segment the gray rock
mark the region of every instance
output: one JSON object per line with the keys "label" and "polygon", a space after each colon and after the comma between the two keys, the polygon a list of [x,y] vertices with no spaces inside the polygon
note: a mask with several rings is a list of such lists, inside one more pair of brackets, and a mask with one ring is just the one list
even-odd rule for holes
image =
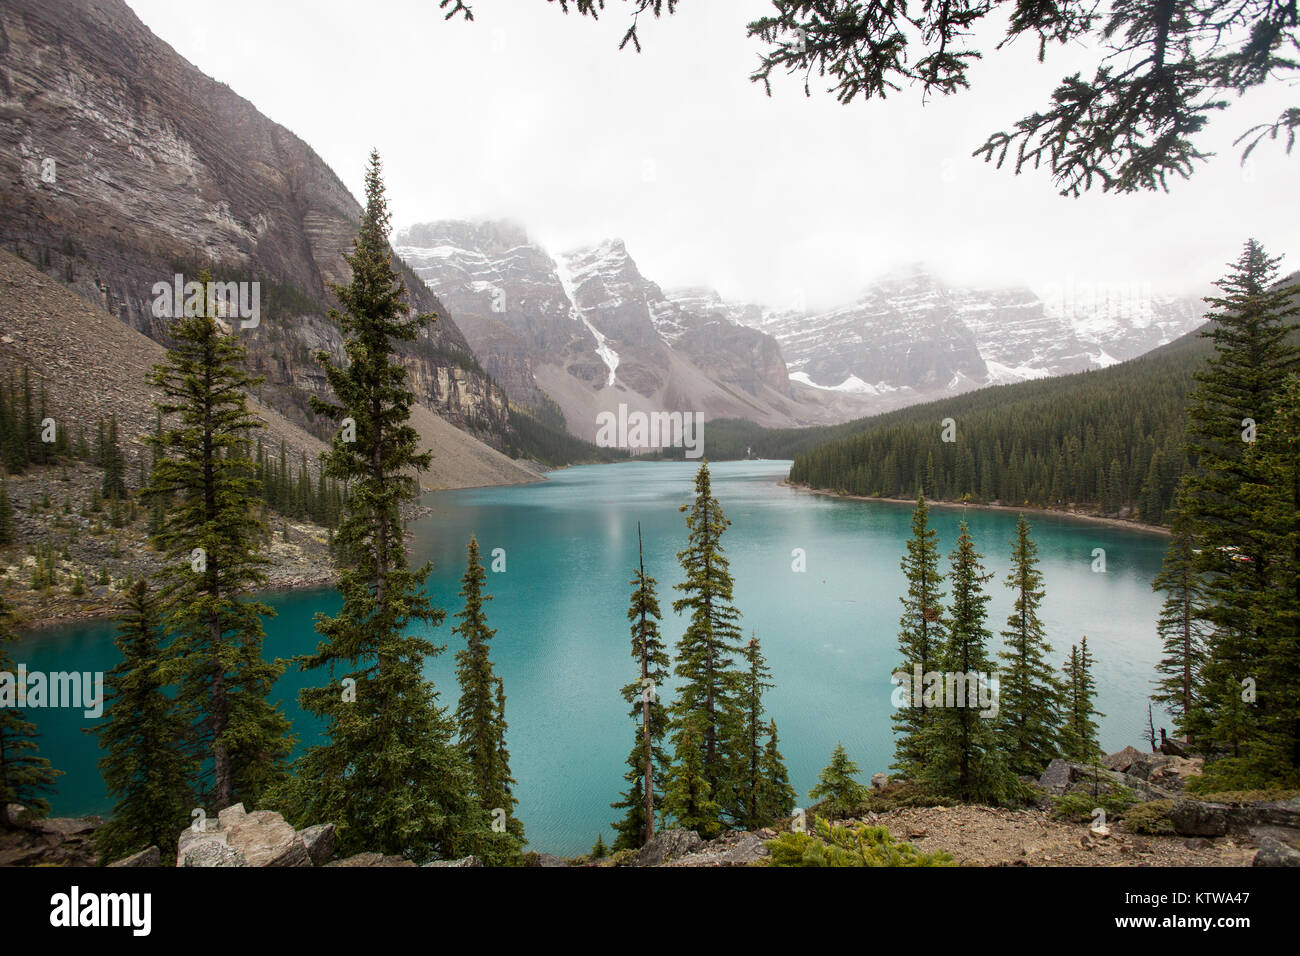
{"label": "gray rock", "polygon": [[1226,835],[1228,831],[1229,812],[1231,808],[1224,804],[1210,803],[1186,800],[1177,800],[1170,811],[1169,818],[1177,834],[1185,836],[1218,837]]}
{"label": "gray rock", "polygon": [[1131,746],[1126,746],[1122,751],[1104,757],[1101,762],[1106,769],[1119,772],[1130,772],[1130,768],[1136,760],[1143,756],[1142,752]]}
{"label": "gray rock", "polygon": [[483,867],[482,862],[476,856],[469,856],[456,860],[434,861],[424,865],[427,867]]}
{"label": "gray rock", "polygon": [[1057,757],[1051,761],[1040,777],[1038,783],[1044,790],[1063,792],[1072,781],[1071,763]]}
{"label": "gray rock", "polygon": [[1260,848],[1254,858],[1252,866],[1259,867],[1295,867],[1300,866],[1300,851],[1279,840],[1266,836],[1260,840]]}
{"label": "gray rock", "polygon": [[132,855],[109,864],[110,867],[156,867],[161,866],[161,855],[158,846],[150,846],[144,850]]}
{"label": "gray rock", "polygon": [[531,866],[547,868],[553,868],[568,867],[569,865],[565,859],[550,854],[540,853],[536,853],[532,860]]}
{"label": "gray rock", "polygon": [[28,808],[23,805],[16,803],[10,803],[3,806],[3,815],[10,825],[15,826],[22,826],[29,822],[30,814]]}
{"label": "gray rock", "polygon": [[223,843],[212,840],[193,841],[182,853],[177,865],[184,867],[248,867],[248,863],[237,850]]}
{"label": "gray rock", "polygon": [[1184,841],[1184,845],[1189,849],[1194,850],[1208,850],[1213,848],[1214,844],[1212,840],[1204,837],[1193,837]]}
{"label": "gray rock", "polygon": [[336,827],[332,824],[319,824],[303,829],[299,834],[308,852],[311,861],[314,866],[323,866],[334,853],[336,838]]}
{"label": "gray rock", "polygon": [[635,862],[635,866],[657,866],[672,858],[680,857],[699,849],[704,842],[696,831],[675,828],[659,832],[638,852]]}
{"label": "gray rock", "polygon": [[886,774],[882,772],[871,775],[871,785],[873,789],[879,791],[889,784],[891,778]]}
{"label": "gray rock", "polygon": [[[217,829],[197,831],[190,827],[182,831],[178,838],[176,866],[181,867],[188,865],[216,865],[211,863],[199,864],[187,864],[186,860],[189,855],[197,852],[201,845],[210,844],[228,847],[228,833]],[[204,859],[212,859],[211,851],[203,850]]]}
{"label": "gray rock", "polygon": [[257,811],[242,814],[242,806],[238,806],[239,814],[228,813],[232,808],[221,812],[222,831],[228,834],[227,843],[235,849],[254,867],[283,867],[312,866],[312,859],[303,840],[281,815],[272,811]]}
{"label": "gray rock", "polygon": [[744,866],[758,861],[768,856],[768,851],[763,841],[756,833],[744,833],[735,844],[718,858],[718,864],[726,866]]}
{"label": "gray rock", "polygon": [[247,815],[246,811],[242,803],[238,803],[219,811],[218,816],[218,827],[222,829],[229,829],[233,824]]}

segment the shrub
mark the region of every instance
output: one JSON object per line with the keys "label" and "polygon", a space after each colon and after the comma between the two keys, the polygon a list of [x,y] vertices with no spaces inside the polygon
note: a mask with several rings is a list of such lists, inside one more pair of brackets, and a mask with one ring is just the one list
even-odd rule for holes
{"label": "shrub", "polygon": [[1134,833],[1153,835],[1170,835],[1176,833],[1168,814],[1173,807],[1173,800],[1155,800],[1135,805],[1126,810],[1123,817],[1126,829]]}
{"label": "shrub", "polygon": [[770,856],[769,865],[780,867],[874,867],[887,866],[924,867],[953,865],[952,856],[946,852],[922,853],[908,843],[895,843],[886,827],[861,824],[852,827],[832,826],[825,818],[817,817],[815,821],[816,837],[806,833],[785,833],[766,843]]}
{"label": "shrub", "polygon": [[1104,810],[1108,820],[1117,820],[1123,818],[1127,810],[1137,802],[1137,798],[1129,789],[1122,787],[1115,787],[1108,792],[1100,793],[1096,796],[1086,792],[1075,792],[1052,798],[1054,816],[1063,820],[1075,822],[1088,822],[1092,820],[1094,809],[1099,807]]}

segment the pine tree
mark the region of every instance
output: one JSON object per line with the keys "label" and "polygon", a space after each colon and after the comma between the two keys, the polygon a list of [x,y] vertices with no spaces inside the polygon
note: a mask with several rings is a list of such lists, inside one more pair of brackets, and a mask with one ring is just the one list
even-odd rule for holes
{"label": "pine tree", "polygon": [[701,711],[685,717],[675,737],[676,745],[673,762],[668,772],[664,798],[664,813],[684,829],[694,830],[705,839],[710,839],[721,832],[722,807],[713,799],[711,787],[704,767],[704,732]]}
{"label": "pine tree", "polygon": [[606,858],[610,853],[603,839],[603,834],[598,834],[597,839],[591,851],[590,857],[597,860]]}
{"label": "pine tree", "polygon": [[668,728],[668,712],[658,696],[669,675],[670,659],[664,647],[659,628],[661,614],[656,592],[657,581],[646,574],[638,522],[639,565],[630,583],[633,589],[627,616],[632,636],[632,655],[638,662],[639,680],[622,687],[622,695],[631,706],[630,715],[636,724],[636,742],[627,759],[628,769],[624,776],[629,788],[611,808],[627,810],[624,817],[612,825],[617,834],[613,850],[638,849],[654,836],[655,806],[660,799],[656,787],[662,789],[667,759],[661,747]]}
{"label": "pine tree", "polygon": [[[740,613],[733,605],[733,581],[720,539],[729,524],[712,492],[708,463],[701,463],[695,482],[696,498],[688,513],[689,544],[677,556],[687,579],[674,587],[686,595],[673,603],[674,613],[690,612],[686,629],[678,644],[675,672],[683,681],[672,713],[675,760],[680,760],[687,724],[694,720],[698,725],[699,771],[707,785],[707,796],[725,812],[736,816],[736,769],[728,748],[741,733],[741,709],[739,699],[739,677],[731,655],[740,652]],[[702,806],[687,813],[691,819],[706,819]]]}
{"label": "pine tree", "polygon": [[920,774],[933,790],[969,802],[999,803],[1007,798],[1011,785],[999,747],[994,713],[985,715],[979,699],[980,685],[992,672],[987,646],[991,636],[985,627],[986,605],[990,599],[982,588],[993,576],[985,572],[964,520],[960,527],[957,545],[950,557],[952,594],[948,615],[947,642],[942,655],[946,697],[950,687],[954,695],[932,711],[925,732],[926,763]]}
{"label": "pine tree", "polygon": [[460,748],[469,766],[474,794],[485,809],[505,811],[508,832],[523,840],[522,823],[512,814],[517,801],[511,793],[509,765],[501,762],[505,742],[504,703],[501,681],[495,676],[488,647],[496,632],[488,626],[484,606],[493,596],[484,593],[486,572],[481,562],[476,538],[471,537],[467,550],[467,568],[462,580],[460,595],[464,600],[464,609],[455,615],[460,622],[452,630],[465,640],[465,647],[456,652],[457,677],[461,692],[455,714]]}
{"label": "pine tree", "polygon": [[854,777],[860,772],[856,763],[849,758],[842,742],[836,745],[829,765],[819,773],[819,783],[809,793],[811,800],[825,800],[823,809],[838,818],[844,818],[853,814],[865,799],[867,791]]}
{"label": "pine tree", "polygon": [[366,204],[354,249],[346,258],[353,274],[349,285],[331,287],[343,310],[330,312],[342,329],[348,363],[338,366],[325,351],[317,354],[338,404],[313,399],[312,410],[338,424],[348,417],[355,426],[355,441],[347,442],[342,428],[321,460],[327,474],[349,486],[348,505],[337,532],[342,608],[337,616],[317,615],[316,628],[322,638],[315,653],[300,661],[303,670],[328,669],[332,684],[300,693],[303,708],[323,721],[326,742],[310,749],[297,761],[295,783],[284,797],[292,815],[302,823],[334,822],[340,852],[372,851],[406,855],[421,863],[436,855],[458,857],[492,844],[487,812],[473,796],[469,767],[453,739],[455,726],[423,672],[427,660],[446,648],[406,629],[413,621],[436,627],[445,617],[422,590],[430,566],[411,571],[406,562],[400,507],[419,493],[411,471],[428,468],[431,454],[419,451],[419,438],[408,422],[414,400],[403,365],[394,357],[394,343],[414,341],[428,317],[409,317],[405,289],[393,267],[388,243],[389,221],[378,154],[372,152],[366,179]]}
{"label": "pine tree", "polygon": [[0,681],[0,830],[12,825],[7,808],[9,804],[19,804],[35,816],[46,816],[51,808],[43,795],[53,792],[54,782],[63,772],[52,768],[49,760],[40,756],[37,742],[38,734],[35,725],[26,720],[20,708],[15,676],[16,666],[4,646],[19,639],[13,628],[10,608],[0,598],[0,672],[8,678]]}
{"label": "pine tree", "polygon": [[1196,716],[1206,711],[1199,701],[1206,635],[1203,604],[1204,584],[1197,566],[1197,556],[1187,519],[1180,514],[1174,520],[1173,533],[1159,572],[1153,582],[1153,589],[1165,595],[1156,629],[1162,640],[1163,656],[1157,666],[1158,680],[1151,700],[1164,704],[1173,717],[1175,731],[1189,739],[1200,736],[1193,722]]}
{"label": "pine tree", "polygon": [[746,666],[742,676],[741,702],[743,714],[742,733],[733,750],[738,768],[737,804],[739,811],[737,822],[746,829],[753,830],[766,826],[774,819],[764,804],[771,801],[772,794],[764,791],[767,786],[764,774],[768,772],[777,773],[783,780],[787,775],[783,766],[770,767],[771,760],[780,761],[780,754],[774,750],[769,754],[765,749],[763,716],[765,712],[762,700],[763,692],[775,686],[770,682],[770,673],[757,636],[753,636],[742,652]]}
{"label": "pine tree", "polygon": [[[903,659],[900,672],[907,676],[908,686],[912,687],[915,668],[919,667],[922,675],[928,674],[939,662],[945,642],[946,625],[942,618],[943,591],[939,590],[945,578],[939,570],[938,533],[928,525],[929,510],[923,495],[919,494],[911,525],[912,531],[901,566],[908,580],[908,594],[901,599],[904,611],[900,620],[899,647]],[[910,700],[894,714],[893,721],[896,733],[894,769],[909,777],[919,774],[928,761],[925,730],[929,723],[930,711],[924,699]]]}
{"label": "pine tree", "polygon": [[774,821],[788,816],[794,807],[797,795],[790,783],[784,760],[780,752],[777,726],[774,719],[769,721],[767,738],[760,767],[760,784],[757,817],[767,825]]}
{"label": "pine tree", "polygon": [[1079,763],[1090,763],[1101,756],[1102,752],[1097,739],[1098,727],[1094,717],[1106,716],[1094,709],[1095,691],[1095,681],[1092,675],[1093,661],[1087,650],[1086,637],[1082,637],[1080,645],[1072,645],[1070,657],[1065,664],[1066,681],[1066,719],[1062,735],[1062,755],[1065,759]]}
{"label": "pine tree", "polygon": [[112,502],[126,497],[125,472],[125,460],[119,445],[118,425],[115,413],[111,417],[103,452],[104,474],[101,487],[101,495]]}
{"label": "pine tree", "polygon": [[[1211,633],[1202,677],[1209,688],[1221,688],[1226,681],[1253,674],[1267,652],[1267,641],[1257,607],[1257,595],[1268,591],[1276,555],[1263,548],[1255,506],[1244,493],[1245,486],[1262,484],[1258,456],[1247,455],[1251,442],[1250,421],[1258,433],[1267,432],[1285,377],[1300,364],[1300,350],[1288,340],[1300,308],[1288,289],[1277,286],[1278,258],[1269,257],[1257,241],[1249,240],[1230,273],[1216,283],[1223,295],[1206,299],[1217,311],[1203,334],[1214,341],[1215,353],[1197,377],[1188,405],[1187,452],[1196,465],[1184,479],[1179,499],[1198,553],[1198,568],[1206,582],[1202,616]],[[1209,713],[1195,714],[1198,702],[1193,700],[1192,726],[1214,725],[1218,718],[1213,712],[1220,695],[1213,690],[1200,698]]]}
{"label": "pine tree", "polygon": [[[167,693],[158,613],[146,581],[141,577],[128,591],[125,610],[118,620],[117,646],[124,659],[106,676],[106,720],[92,730],[107,753],[98,763],[108,792],[118,798],[111,819],[95,832],[95,844],[103,863],[114,860],[153,845],[163,849],[170,848],[189,822],[194,800],[191,784],[198,770],[195,761],[183,746],[189,729]],[[164,862],[170,862],[170,853],[163,853]]]}
{"label": "pine tree", "polygon": [[12,544],[14,540],[13,523],[13,508],[7,493],[6,483],[0,480],[0,546]]}
{"label": "pine tree", "polygon": [[1262,741],[1260,770],[1270,779],[1293,777],[1300,768],[1300,703],[1296,691],[1300,684],[1300,378],[1293,374],[1284,381],[1270,419],[1250,453],[1250,469],[1258,478],[1243,487],[1243,494],[1255,517],[1253,550],[1272,555],[1266,588],[1255,595],[1254,614],[1256,631],[1264,636],[1262,653],[1255,663],[1257,694],[1255,708]]}
{"label": "pine tree", "polygon": [[1041,573],[1038,569],[1037,546],[1031,536],[1031,527],[1022,513],[1019,518],[1006,585],[1016,594],[1013,610],[1002,633],[1004,648],[998,656],[1005,662],[1001,670],[999,692],[999,724],[1000,744],[1010,771],[1018,775],[1039,775],[1047,763],[1059,755],[1064,690],[1053,666],[1048,662],[1052,651],[1038,612],[1045,594]]}
{"label": "pine tree", "polygon": [[[253,506],[257,491],[246,452],[251,432],[262,425],[247,407],[246,390],[260,382],[243,370],[247,350],[219,330],[208,302],[204,313],[175,320],[168,331],[172,344],[163,363],[155,367],[149,382],[163,392],[156,406],[161,416],[176,416],[175,423],[153,439],[157,460],[147,494],[170,502],[166,517],[154,540],[165,561],[159,599],[166,631],[170,634],[168,680],[178,684],[177,705],[194,727],[194,742],[212,766],[211,799],[219,809],[240,801],[255,807],[267,789],[284,775],[283,763],[293,744],[284,712],[266,699],[285,666],[263,660],[263,617],[275,613],[267,604],[240,596],[265,584],[267,559],[257,549],[263,530]],[[198,280],[206,285],[211,276],[204,270]]]}

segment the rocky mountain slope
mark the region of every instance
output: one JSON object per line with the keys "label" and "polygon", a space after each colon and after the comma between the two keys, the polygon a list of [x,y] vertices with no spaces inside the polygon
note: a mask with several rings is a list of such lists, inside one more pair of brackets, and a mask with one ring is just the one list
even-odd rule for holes
{"label": "rocky mountain slope", "polygon": [[868,409],[858,398],[823,394],[790,381],[779,343],[768,334],[740,323],[716,302],[680,304],[642,274],[621,240],[607,240],[554,257],[514,223],[443,221],[419,224],[396,234],[395,248],[457,317],[473,350],[514,401],[535,407],[557,406],[571,432],[589,440],[595,437],[597,413],[626,404],[630,410],[702,412],[706,418],[738,417],[778,427],[836,421]]}
{"label": "rocky mountain slope", "polygon": [[[342,182],[307,144],[226,87],[203,74],[150,32],[121,0],[8,0],[0,8],[0,243],[134,329],[160,340],[166,321],[154,315],[153,285],[181,273],[192,280],[205,265],[220,279],[260,282],[260,325],[244,330],[254,368],[268,379],[262,398],[292,421],[323,436],[325,428],[307,409],[306,397],[326,387],[312,356],[320,347],[338,354],[342,339],[325,314],[332,300],[326,284],[348,280],[343,254],[351,248],[361,208]],[[502,447],[508,420],[506,394],[482,372],[450,314],[427,288],[405,269],[414,308],[440,318],[404,355],[419,401],[448,420]]]}

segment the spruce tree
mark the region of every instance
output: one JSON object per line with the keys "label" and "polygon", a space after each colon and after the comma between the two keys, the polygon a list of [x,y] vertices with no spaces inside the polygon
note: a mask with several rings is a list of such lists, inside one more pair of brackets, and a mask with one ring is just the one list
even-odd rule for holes
{"label": "spruce tree", "polygon": [[108,792],[118,798],[111,818],[95,832],[95,846],[104,864],[152,845],[161,848],[165,865],[171,862],[170,848],[189,823],[194,800],[191,783],[198,771],[193,756],[183,747],[189,726],[177,713],[166,688],[159,615],[147,582],[141,577],[128,591],[125,611],[119,616],[116,643],[123,660],[106,675],[105,720],[92,730],[107,753],[98,764]]}
{"label": "spruce tree", "polygon": [[54,791],[54,782],[63,772],[53,768],[49,760],[39,755],[37,727],[26,719],[19,703],[16,682],[16,667],[5,646],[19,638],[13,628],[10,607],[0,597],[0,673],[8,674],[8,680],[0,683],[0,831],[16,822],[9,819],[8,804],[22,805],[34,816],[46,816],[50,808],[45,796]]}
{"label": "spruce tree", "polygon": [[[732,655],[740,652],[740,613],[733,605],[733,581],[720,539],[729,524],[712,492],[708,461],[702,463],[695,479],[695,500],[688,513],[689,545],[677,555],[686,579],[674,587],[686,596],[673,602],[674,613],[689,612],[687,627],[678,644],[675,672],[683,680],[672,712],[675,760],[681,760],[687,725],[693,721],[697,724],[697,744],[701,749],[699,771],[707,785],[708,798],[725,812],[736,815],[736,769],[729,749],[741,733],[742,717],[739,695],[739,678]],[[700,806],[688,814],[694,820],[708,817]]]}
{"label": "spruce tree", "polygon": [[1162,641],[1163,655],[1156,668],[1158,676],[1152,700],[1163,704],[1173,717],[1175,731],[1190,740],[1200,736],[1206,728],[1197,728],[1194,723],[1196,716],[1206,711],[1200,700],[1203,689],[1201,685],[1207,627],[1205,622],[1203,578],[1197,567],[1197,554],[1187,519],[1180,513],[1175,517],[1172,535],[1159,573],[1153,581],[1153,589],[1165,595],[1156,627]]}
{"label": "spruce tree", "polygon": [[[1255,504],[1244,493],[1245,486],[1261,484],[1257,456],[1247,455],[1253,438],[1267,431],[1286,375],[1300,364],[1300,351],[1289,339],[1300,310],[1292,291],[1276,284],[1279,259],[1267,255],[1260,244],[1250,239],[1228,275],[1215,283],[1223,294],[1205,299],[1217,310],[1203,334],[1213,340],[1216,352],[1197,375],[1188,403],[1187,451],[1195,467],[1184,479],[1179,499],[1198,555],[1198,569],[1204,577],[1203,619],[1211,632],[1202,677],[1210,689],[1254,673],[1267,651],[1267,640],[1257,606],[1257,595],[1268,591],[1276,555],[1263,546]],[[1211,712],[1191,715],[1194,726],[1213,725],[1219,693],[1212,691],[1199,700]]]}
{"label": "spruce tree", "polygon": [[824,800],[824,811],[843,819],[853,814],[865,799],[868,790],[854,778],[860,772],[857,764],[848,757],[842,742],[837,744],[833,752],[830,764],[820,772],[818,784],[808,794],[812,800]]}
{"label": "spruce tree", "polygon": [[506,813],[507,832],[522,840],[522,823],[512,814],[517,801],[511,794],[509,765],[501,762],[505,742],[504,699],[501,681],[496,677],[490,657],[489,645],[496,632],[488,626],[484,606],[493,596],[484,593],[486,572],[481,562],[476,538],[471,537],[467,550],[467,565],[460,594],[465,606],[455,616],[461,622],[452,629],[465,641],[465,647],[455,653],[457,677],[461,692],[455,714],[459,743],[470,770],[473,793],[484,808],[494,812],[499,809]]}
{"label": "spruce tree", "polygon": [[704,730],[702,712],[697,711],[684,718],[675,736],[675,748],[673,762],[668,772],[664,798],[664,813],[675,821],[681,828],[694,830],[705,839],[710,839],[722,832],[722,807],[713,799],[712,790],[704,767]]}
{"label": "spruce tree", "polygon": [[1098,740],[1098,726],[1093,718],[1106,716],[1095,709],[1095,680],[1092,674],[1093,660],[1088,652],[1085,635],[1079,645],[1072,645],[1070,657],[1065,663],[1066,719],[1062,735],[1062,755],[1065,759],[1079,763],[1089,763],[1103,755]]}
{"label": "spruce tree", "polygon": [[[266,559],[258,549],[263,530],[254,506],[257,490],[247,455],[251,432],[263,426],[247,407],[246,390],[261,382],[243,370],[247,350],[222,332],[214,319],[215,305],[207,301],[201,313],[174,320],[168,331],[172,344],[163,363],[155,366],[149,382],[163,393],[156,405],[159,415],[175,417],[152,441],[157,458],[147,495],[169,502],[166,517],[153,540],[164,558],[159,599],[169,643],[168,682],[178,684],[177,706],[190,722],[202,761],[211,760],[212,780],[209,796],[218,810],[240,801],[255,807],[266,790],[284,775],[283,761],[292,748],[287,717],[266,698],[285,666],[262,657],[263,618],[275,612],[264,603],[243,596],[266,583]],[[206,285],[212,277],[204,270],[198,280]]]}
{"label": "spruce tree", "polygon": [[794,807],[797,795],[790,783],[784,760],[779,749],[779,740],[776,722],[773,718],[769,721],[767,737],[760,766],[760,784],[757,817],[765,825],[789,815]]}
{"label": "spruce tree", "polygon": [[1254,613],[1256,630],[1264,636],[1262,653],[1255,663],[1257,694],[1254,704],[1261,740],[1258,769],[1267,781],[1294,777],[1300,768],[1300,615],[1300,377],[1291,374],[1282,385],[1269,424],[1264,427],[1250,455],[1256,480],[1243,487],[1243,494],[1255,517],[1253,550],[1271,554],[1267,586],[1255,595]]}
{"label": "spruce tree", "polygon": [[1052,650],[1038,612],[1045,594],[1042,575],[1038,568],[1037,547],[1031,536],[1031,528],[1023,514],[1019,517],[1011,558],[1011,569],[1005,582],[1016,596],[1013,610],[1002,633],[1004,648],[998,655],[1004,662],[999,678],[999,725],[1000,745],[1010,771],[1017,775],[1039,775],[1047,763],[1059,755],[1063,689],[1055,668],[1049,661]]}
{"label": "spruce tree", "polygon": [[114,413],[110,418],[110,423],[103,452],[104,473],[100,492],[104,498],[113,501],[125,498],[127,493],[125,482],[125,460],[119,445],[118,423]]}
{"label": "spruce tree", "polygon": [[13,508],[7,493],[7,488],[4,481],[0,479],[0,546],[12,544],[14,540],[13,523]]}
{"label": "spruce tree", "polygon": [[733,751],[738,766],[737,804],[738,810],[737,823],[752,831],[770,823],[774,817],[769,815],[765,802],[771,802],[772,793],[766,791],[765,772],[777,773],[783,779],[787,777],[784,767],[770,767],[771,760],[781,760],[775,749],[770,754],[765,751],[764,735],[767,729],[762,719],[765,712],[762,699],[764,691],[774,686],[770,681],[770,674],[758,637],[754,636],[741,652],[746,665],[742,675],[741,702],[743,714],[742,733]]}
{"label": "spruce tree", "polygon": [[[900,620],[899,647],[903,660],[899,671],[906,675],[908,688],[913,687],[914,669],[919,666],[922,675],[928,674],[940,661],[945,641],[946,625],[942,617],[942,602],[944,594],[940,589],[945,577],[939,570],[938,533],[928,524],[929,512],[924,496],[919,494],[912,518],[911,533],[901,565],[908,581],[908,593],[901,600],[904,611]],[[895,712],[893,719],[896,735],[894,768],[908,778],[918,775],[928,761],[926,732],[931,712],[924,699],[912,700],[909,693],[907,704]]]}
{"label": "spruce tree", "polygon": [[631,707],[629,715],[636,724],[636,742],[627,759],[628,769],[624,776],[629,788],[611,808],[626,810],[624,817],[612,825],[617,835],[613,850],[638,849],[654,836],[655,807],[659,801],[668,761],[661,744],[668,728],[668,712],[658,696],[669,675],[670,659],[665,649],[659,628],[661,614],[656,592],[657,581],[646,573],[638,523],[639,564],[634,577],[629,583],[633,589],[627,614],[632,637],[632,655],[638,664],[639,679],[622,687],[621,694]]}
{"label": "spruce tree", "polygon": [[341,425],[347,417],[355,427],[355,441],[344,441],[349,431],[341,427],[321,462],[329,476],[346,484],[350,491],[337,534],[342,608],[336,616],[317,615],[316,628],[321,637],[316,651],[299,662],[304,670],[327,669],[331,683],[301,692],[302,708],[323,721],[326,741],[308,750],[297,762],[294,787],[285,796],[292,815],[301,823],[334,822],[341,853],[368,851],[406,855],[418,862],[473,853],[491,843],[487,812],[473,796],[469,766],[454,741],[455,723],[438,703],[436,687],[423,673],[427,660],[446,649],[419,633],[406,633],[410,624],[439,625],[446,615],[432,605],[422,587],[431,567],[408,568],[400,507],[419,493],[412,472],[429,467],[430,453],[420,452],[418,435],[408,422],[414,401],[404,366],[394,356],[395,343],[414,341],[429,317],[410,317],[404,286],[394,269],[388,244],[389,220],[378,154],[372,152],[366,178],[366,204],[353,250],[346,258],[352,273],[349,285],[331,287],[343,310],[330,313],[343,332],[347,363],[338,366],[326,352],[317,353],[337,402],[313,399],[313,411]]}
{"label": "spruce tree", "polygon": [[999,746],[995,714],[983,715],[979,694],[979,683],[990,678],[992,668],[987,646],[991,636],[985,626],[988,598],[982,586],[993,577],[985,572],[964,520],[960,527],[957,545],[950,557],[952,593],[948,616],[947,641],[942,654],[945,699],[950,687],[954,696],[932,710],[925,732],[926,763],[920,776],[937,792],[968,802],[999,803],[1008,797],[1011,785]]}

